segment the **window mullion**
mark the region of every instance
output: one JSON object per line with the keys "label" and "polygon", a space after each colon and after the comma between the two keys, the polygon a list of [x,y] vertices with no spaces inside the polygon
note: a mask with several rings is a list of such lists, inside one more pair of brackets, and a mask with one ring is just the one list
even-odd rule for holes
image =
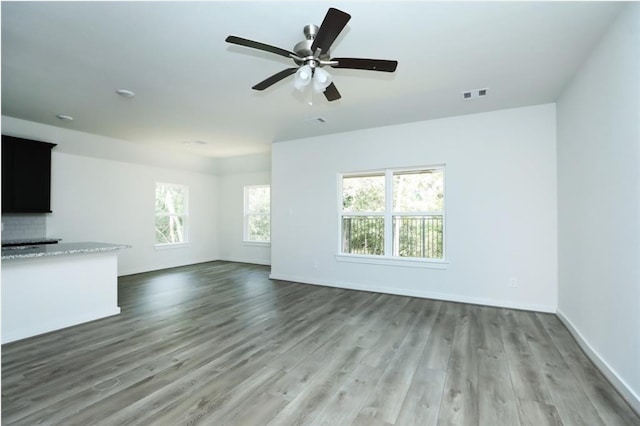
{"label": "window mullion", "polygon": [[393,215],[394,217],[401,216],[444,216],[444,215],[443,211],[411,211],[407,212],[394,212]]}
{"label": "window mullion", "polygon": [[384,237],[384,256],[392,256],[393,252],[393,231],[392,227],[393,207],[393,174],[391,170],[385,170],[385,204]]}
{"label": "window mullion", "polygon": [[341,217],[359,217],[378,216],[383,216],[386,214],[383,212],[341,212]]}

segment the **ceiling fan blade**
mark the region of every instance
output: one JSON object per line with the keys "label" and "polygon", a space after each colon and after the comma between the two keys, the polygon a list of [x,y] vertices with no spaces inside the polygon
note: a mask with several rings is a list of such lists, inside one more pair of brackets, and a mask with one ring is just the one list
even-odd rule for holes
{"label": "ceiling fan blade", "polygon": [[265,44],[260,42],[254,41],[235,36],[228,36],[225,40],[226,42],[260,50],[272,53],[289,58],[293,55],[296,56],[294,52],[288,51],[288,50]]}
{"label": "ceiling fan blade", "polygon": [[330,65],[334,68],[341,68],[354,69],[389,72],[393,72],[396,70],[398,62],[397,61],[359,58],[331,58],[332,61],[337,61],[338,65]]}
{"label": "ceiling fan blade", "polygon": [[341,98],[341,96],[334,83],[331,83],[326,89],[324,93],[325,96],[328,101],[333,101],[337,100]]}
{"label": "ceiling fan blade", "polygon": [[315,52],[317,48],[321,48],[321,52],[328,52],[330,47],[338,36],[342,31],[352,16],[335,8],[329,8],[329,9],[316,35],[310,51]]}
{"label": "ceiling fan blade", "polygon": [[294,74],[299,68],[288,68],[284,70],[277,73],[273,75],[261,82],[252,87],[252,89],[257,90],[264,90],[274,84],[285,78],[290,75]]}

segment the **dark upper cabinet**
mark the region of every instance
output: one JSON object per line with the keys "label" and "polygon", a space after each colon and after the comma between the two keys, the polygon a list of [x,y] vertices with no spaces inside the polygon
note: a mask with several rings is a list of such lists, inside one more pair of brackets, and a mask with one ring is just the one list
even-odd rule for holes
{"label": "dark upper cabinet", "polygon": [[50,201],[51,159],[51,150],[55,144],[2,135],[2,212],[11,213],[44,213],[51,212]]}

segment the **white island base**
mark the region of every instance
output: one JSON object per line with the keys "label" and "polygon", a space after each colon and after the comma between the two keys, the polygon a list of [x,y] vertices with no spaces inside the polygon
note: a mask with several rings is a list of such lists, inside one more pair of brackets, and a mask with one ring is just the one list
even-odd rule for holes
{"label": "white island base", "polygon": [[74,254],[2,260],[2,327],[2,344],[121,313],[117,299],[117,271],[118,251]]}

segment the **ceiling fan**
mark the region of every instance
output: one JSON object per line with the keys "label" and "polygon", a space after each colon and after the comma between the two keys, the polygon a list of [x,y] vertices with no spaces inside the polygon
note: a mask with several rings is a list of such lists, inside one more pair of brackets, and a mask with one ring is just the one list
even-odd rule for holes
{"label": "ceiling fan", "polygon": [[289,76],[295,74],[294,85],[297,89],[302,90],[313,80],[313,87],[316,92],[323,92],[328,101],[334,101],[341,98],[340,94],[328,73],[321,67],[343,68],[387,72],[395,72],[397,65],[397,61],[388,60],[357,58],[330,58],[330,47],[352,17],[348,13],[330,7],[320,27],[313,25],[306,25],[303,31],[306,39],[295,45],[292,51],[235,36],[227,36],[226,42],[256,49],[276,54],[293,60],[298,67],[287,68],[273,75],[252,87],[252,89],[261,91]]}

